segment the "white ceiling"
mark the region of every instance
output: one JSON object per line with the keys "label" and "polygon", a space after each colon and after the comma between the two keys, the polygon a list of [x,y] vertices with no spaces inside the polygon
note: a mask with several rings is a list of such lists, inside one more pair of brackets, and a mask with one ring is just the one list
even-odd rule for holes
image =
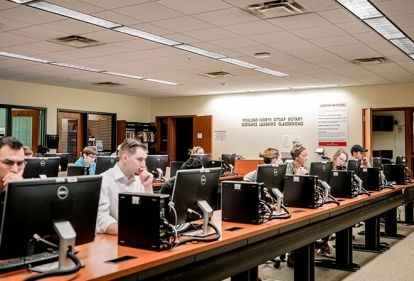
{"label": "white ceiling", "polygon": [[[348,86],[414,82],[414,61],[351,14],[333,0],[296,0],[310,12],[304,14],[263,20],[241,9],[248,5],[266,1],[260,0],[121,0],[49,0],[48,2],[168,38],[200,48],[289,74],[289,77],[277,77],[233,65],[109,30],[4,0],[0,0],[0,51],[7,52],[127,74],[175,82],[179,84],[174,86],[48,65],[0,56],[0,79],[6,79],[140,96],[153,97],[205,95],[210,93],[279,88],[286,87],[336,84],[340,87]],[[374,4],[410,38],[414,38],[414,0],[371,0]],[[75,48],[54,43],[49,40],[69,35],[78,35],[100,41],[102,45],[85,48]],[[349,62],[354,59],[385,56],[390,61],[382,64],[359,66]],[[226,70],[233,77],[209,78],[199,74]],[[124,86],[110,87],[92,85],[98,82],[116,82]],[[271,57],[260,59],[253,57],[256,52],[269,52]]]}

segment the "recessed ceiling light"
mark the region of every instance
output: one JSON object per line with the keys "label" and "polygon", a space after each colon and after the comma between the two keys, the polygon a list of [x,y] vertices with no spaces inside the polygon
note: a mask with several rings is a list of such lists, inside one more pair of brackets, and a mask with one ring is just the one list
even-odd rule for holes
{"label": "recessed ceiling light", "polygon": [[116,72],[106,71],[105,71],[101,72],[101,73],[110,75],[122,77],[136,79],[140,79],[140,80],[144,78],[145,77],[143,77],[132,75]]}
{"label": "recessed ceiling light", "polygon": [[4,52],[0,51],[0,55],[2,56],[14,58],[31,61],[35,62],[49,64],[47,63],[52,63],[53,61],[37,58],[23,55],[22,55],[6,52]]}
{"label": "recessed ceiling light", "polygon": [[178,83],[166,81],[155,79],[147,78],[145,78],[141,80],[143,80],[153,82],[164,84],[171,85],[178,85]]}
{"label": "recessed ceiling light", "polygon": [[391,42],[407,54],[414,54],[414,43],[411,39],[407,38],[400,38],[402,39],[398,39],[390,40]]}
{"label": "recessed ceiling light", "polygon": [[378,18],[368,19],[364,20],[366,23],[387,39],[393,39],[402,38],[406,36],[394,25],[385,17],[380,17]]}
{"label": "recessed ceiling light", "polygon": [[297,89],[311,89],[316,88],[314,89],[321,88],[325,88],[336,87],[339,85],[337,84],[324,84],[320,85],[312,85],[298,86],[294,86],[289,88],[296,90]]}
{"label": "recessed ceiling light", "polygon": [[231,58],[224,58],[219,60],[236,65],[246,68],[251,69],[258,68],[259,66],[252,64],[239,60]]}
{"label": "recessed ceiling light", "polygon": [[128,34],[136,37],[148,40],[166,45],[171,46],[177,45],[182,43],[176,41],[149,33],[133,28],[124,26],[123,27],[115,28],[112,30],[118,31],[122,33]]}
{"label": "recessed ceiling light", "polygon": [[201,55],[211,58],[216,59],[225,58],[226,56],[215,53],[202,49],[188,45],[184,44],[180,45],[175,45],[174,47],[184,50]]}
{"label": "recessed ceiling light", "polygon": [[257,71],[271,75],[279,77],[282,77],[289,76],[289,74],[284,73],[277,71],[266,68],[262,68],[260,67],[253,70]]}
{"label": "recessed ceiling light", "polygon": [[64,67],[77,69],[82,70],[93,72],[101,72],[103,71],[98,69],[82,66],[76,65],[65,63],[53,62],[52,65],[55,65]]}
{"label": "recessed ceiling light", "polygon": [[369,1],[365,0],[337,0],[337,1],[358,17],[361,19],[364,19],[378,17],[379,17],[383,15],[379,12],[377,8],[372,5]]}
{"label": "recessed ceiling light", "polygon": [[69,9],[56,5],[45,2],[34,2],[27,5],[29,6],[60,15],[75,19],[96,25],[107,28],[113,28],[118,27],[123,25],[116,23],[99,18],[82,13]]}

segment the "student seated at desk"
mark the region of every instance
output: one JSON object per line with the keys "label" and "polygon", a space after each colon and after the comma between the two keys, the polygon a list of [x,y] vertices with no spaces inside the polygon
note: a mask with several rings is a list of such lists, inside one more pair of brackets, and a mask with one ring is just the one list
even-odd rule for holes
{"label": "student seated at desk", "polygon": [[[202,162],[197,158],[188,158],[182,165],[179,170],[198,169],[202,168]],[[166,181],[161,188],[160,193],[164,194],[168,194],[171,196],[172,194],[175,182],[176,176],[173,176]]]}
{"label": "student seated at desk", "polygon": [[120,192],[138,192],[153,193],[153,176],[146,168],[147,149],[145,145],[134,139],[129,138],[122,143],[119,152],[119,161],[111,168],[102,174],[102,183],[98,210],[96,230],[99,233],[118,234],[118,210],[119,204],[118,197]]}
{"label": "student seated at desk", "polygon": [[204,149],[200,146],[194,146],[192,150],[191,149],[191,154],[205,154]]}
{"label": "student seated at desk", "polygon": [[96,167],[96,163],[95,161],[97,154],[96,148],[92,146],[88,146],[83,149],[82,155],[79,159],[75,161],[74,166],[81,167],[89,167],[89,175],[94,175],[95,173]]}
{"label": "student seated at desk", "polygon": [[365,148],[360,145],[356,144],[351,147],[351,157],[349,157],[353,159],[360,160],[361,162],[361,166],[364,167],[369,167],[371,166],[369,160],[366,156],[366,152],[368,152],[368,149]]}
{"label": "student seated at desk", "polygon": [[338,170],[346,170],[347,166],[348,155],[346,151],[344,149],[340,148],[335,152],[335,153],[333,156],[333,161],[332,165],[333,169]]}
{"label": "student seated at desk", "polygon": [[291,155],[293,160],[294,161],[287,164],[286,173],[286,175],[305,175],[309,174],[309,170],[305,165],[307,161],[308,155],[306,148],[301,144],[297,142],[291,150]]}
{"label": "student seated at desk", "polygon": [[[272,148],[268,148],[264,150],[264,152],[259,153],[259,156],[263,158],[263,162],[266,164],[276,164],[278,165],[283,163],[282,158],[281,160],[281,155],[278,149]],[[257,179],[257,169],[254,170],[244,175],[243,180],[244,181],[255,182]]]}

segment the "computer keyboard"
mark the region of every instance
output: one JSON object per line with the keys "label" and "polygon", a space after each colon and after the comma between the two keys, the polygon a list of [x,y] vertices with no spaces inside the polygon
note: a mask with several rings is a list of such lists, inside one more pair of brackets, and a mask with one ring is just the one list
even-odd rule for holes
{"label": "computer keyboard", "polygon": [[19,269],[28,267],[32,267],[36,265],[42,264],[58,260],[58,258],[59,254],[55,252],[44,252],[42,253],[35,254],[28,256],[15,258],[4,260],[0,260],[0,273],[6,272]]}

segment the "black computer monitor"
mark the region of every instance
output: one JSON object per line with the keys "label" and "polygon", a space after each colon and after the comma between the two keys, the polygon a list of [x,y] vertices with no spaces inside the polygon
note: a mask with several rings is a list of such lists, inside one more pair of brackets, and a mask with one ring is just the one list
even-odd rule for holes
{"label": "black computer monitor", "polygon": [[192,154],[191,153],[190,158],[196,158],[200,160],[203,166],[203,167],[207,167],[208,163],[211,159],[210,160],[210,155],[208,154]]}
{"label": "black computer monitor", "polygon": [[32,242],[34,233],[47,240],[58,244],[57,235],[52,224],[56,222],[69,221],[76,233],[76,244],[82,244],[94,241],[98,205],[102,179],[101,176],[84,176],[78,177],[76,181],[71,178],[59,177],[61,178],[35,179],[29,179],[10,182],[6,191],[5,198],[5,203],[0,233],[0,258],[11,258],[21,256],[25,256],[44,251],[44,244],[39,242],[34,245]]}
{"label": "black computer monitor", "polygon": [[359,172],[361,165],[361,161],[356,159],[348,159],[347,164],[347,170],[349,171],[353,171],[357,176],[359,173]]}
{"label": "black computer monitor", "polygon": [[388,182],[392,182],[396,184],[401,185],[405,184],[405,165],[403,164],[384,164],[383,167],[384,174],[387,181]]}
{"label": "black computer monitor", "polygon": [[221,154],[221,160],[224,162],[222,163],[228,166],[231,165],[234,167],[236,158],[236,154]]}
{"label": "black computer monitor", "polygon": [[257,178],[256,182],[263,183],[265,188],[267,188],[270,194],[272,194],[271,190],[272,188],[276,188],[280,190],[281,192],[283,191],[285,174],[286,174],[286,169],[287,165],[285,164],[278,165],[272,164],[262,164],[257,166]]}
{"label": "black computer monitor", "polygon": [[391,159],[389,160],[393,159],[393,150],[380,150],[381,152],[381,156],[382,158]]}
{"label": "black computer monitor", "polygon": [[318,176],[318,179],[323,181],[328,182],[329,180],[330,173],[333,168],[333,164],[330,160],[330,162],[311,162],[309,173],[310,175],[314,175]]}
{"label": "black computer monitor", "polygon": [[46,152],[45,157],[60,157],[60,163],[61,171],[65,171],[67,170],[69,155],[69,153],[47,153]]}
{"label": "black computer monitor", "polygon": [[23,178],[38,178],[42,175],[49,177],[57,177],[59,172],[60,157],[29,157],[24,159],[26,163],[23,175]]}
{"label": "black computer monitor", "polygon": [[89,175],[89,169],[91,168],[84,166],[75,166],[72,164],[73,165],[68,165],[67,170],[67,176],[74,176]]}
{"label": "black computer monitor", "polygon": [[174,177],[176,174],[176,173],[181,167],[184,163],[184,161],[170,161],[170,177]]}
{"label": "black computer monitor", "polygon": [[[146,166],[148,171],[159,177],[165,176],[166,173],[166,169],[168,161],[168,155],[147,155],[146,162]],[[159,169],[163,172],[161,176],[158,170]]]}
{"label": "black computer monitor", "polygon": [[202,201],[206,201],[214,211],[216,206],[219,187],[219,179],[221,168],[203,168],[199,169],[181,170],[177,171],[171,200],[174,202],[176,212],[177,216],[176,220],[170,222],[177,225],[185,224],[183,223],[200,219],[200,217],[190,213],[188,210],[194,210],[201,214],[203,214],[199,207],[198,203]]}
{"label": "black computer monitor", "polygon": [[96,167],[95,174],[98,175],[102,173],[111,168],[118,162],[119,158],[118,156],[97,156],[96,159]]}

